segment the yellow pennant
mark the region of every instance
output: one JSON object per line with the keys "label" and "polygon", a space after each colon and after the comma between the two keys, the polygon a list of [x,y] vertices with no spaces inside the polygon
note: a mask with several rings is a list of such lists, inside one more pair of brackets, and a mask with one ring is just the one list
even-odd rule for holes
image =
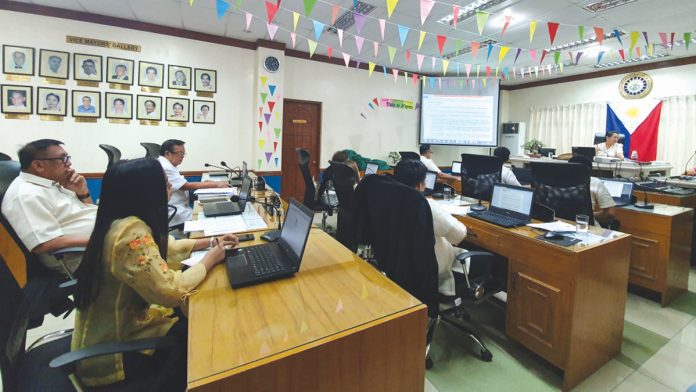
{"label": "yellow pennant", "polygon": [[653,51],[654,49],[653,44],[649,44],[648,47],[648,55],[651,56],[653,55]]}
{"label": "yellow pennant", "polygon": [[258,142],[260,151],[261,149],[262,151],[265,145],[265,140],[263,139],[259,139]]}
{"label": "yellow pennant", "polygon": [[296,32],[296,30],[299,20],[300,14],[296,12],[293,12],[293,32]]}
{"label": "yellow pennant", "polygon": [[488,87],[487,86],[487,78],[483,78],[482,81],[484,88]]}
{"label": "yellow pennant", "polygon": [[192,6],[195,0],[189,0],[189,5]]}
{"label": "yellow pennant", "polygon": [[449,62],[449,60],[445,60],[443,59],[442,61],[443,75],[447,75],[446,74],[448,68]]}
{"label": "yellow pennant", "polygon": [[368,62],[368,77],[371,77],[374,71],[375,67],[375,63],[373,62]]}
{"label": "yellow pennant", "polygon": [[500,48],[499,57],[499,64],[501,63],[508,52],[510,48],[505,46],[503,46]]}
{"label": "yellow pennant", "polygon": [[424,31],[420,31],[419,39],[418,50],[420,51],[422,45],[424,41],[426,34],[426,32]]}
{"label": "yellow pennant", "polygon": [[535,32],[537,24],[536,20],[531,20],[533,21],[530,21],[529,29],[530,43],[534,40],[533,39]]}
{"label": "yellow pennant", "polygon": [[388,13],[388,16],[390,19],[392,15],[397,4],[399,0],[386,0]]}

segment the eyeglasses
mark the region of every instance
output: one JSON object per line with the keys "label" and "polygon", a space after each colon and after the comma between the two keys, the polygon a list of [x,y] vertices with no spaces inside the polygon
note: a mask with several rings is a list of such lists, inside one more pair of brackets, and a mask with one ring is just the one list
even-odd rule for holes
{"label": "eyeglasses", "polygon": [[171,154],[176,155],[183,157],[185,157],[187,154],[184,152],[170,152]]}
{"label": "eyeglasses", "polygon": [[61,157],[43,158],[37,158],[33,160],[44,161],[59,161],[64,164],[66,164],[71,161],[71,157],[70,155],[66,155]]}

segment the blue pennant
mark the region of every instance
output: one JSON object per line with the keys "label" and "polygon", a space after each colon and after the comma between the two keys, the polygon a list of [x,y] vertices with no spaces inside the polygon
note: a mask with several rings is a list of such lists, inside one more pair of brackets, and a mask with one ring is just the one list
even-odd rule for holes
{"label": "blue pennant", "polygon": [[401,25],[396,25],[398,26],[398,30],[401,46],[404,46],[405,42],[406,39],[410,29],[408,27]]}

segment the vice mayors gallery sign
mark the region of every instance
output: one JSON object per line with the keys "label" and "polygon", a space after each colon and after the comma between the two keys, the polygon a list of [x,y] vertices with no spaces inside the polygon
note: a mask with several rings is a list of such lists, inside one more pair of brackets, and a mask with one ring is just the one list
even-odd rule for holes
{"label": "vice mayors gallery sign", "polygon": [[136,52],[141,52],[141,46],[132,44],[89,38],[72,36],[66,36],[66,42],[69,43],[83,45],[93,46],[112,49],[117,49]]}

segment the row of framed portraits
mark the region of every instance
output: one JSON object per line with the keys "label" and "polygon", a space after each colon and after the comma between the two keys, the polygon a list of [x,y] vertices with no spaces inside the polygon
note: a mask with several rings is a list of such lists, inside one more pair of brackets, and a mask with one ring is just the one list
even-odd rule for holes
{"label": "row of framed portraits", "polygon": [[111,119],[133,119],[155,121],[162,121],[164,116],[164,120],[174,122],[188,122],[208,124],[215,124],[215,101],[193,100],[193,106],[188,98],[142,95],[135,96],[135,109],[133,94],[108,92],[103,93],[104,100],[102,105],[102,93],[97,91],[75,90],[69,91],[65,89],[37,87],[37,98],[34,104],[32,86],[10,85],[1,85],[2,113],[7,114],[33,114],[33,107],[36,106],[36,113],[40,115],[59,116],[67,116],[69,105],[72,109],[72,117],[79,118],[101,118],[103,109],[103,117]]}
{"label": "row of framed portraits", "polygon": [[[138,61],[137,74],[134,60],[111,57],[107,57],[104,65],[103,57],[98,55],[73,53],[73,79],[77,81],[94,82],[103,82],[105,78],[108,83],[133,86],[136,77],[140,86],[158,88],[163,88],[166,80],[168,89],[191,91],[213,93],[217,93],[217,71],[176,65],[168,65],[165,79],[165,64],[145,61]],[[3,45],[3,73],[10,75],[18,75],[31,76],[35,75],[35,49],[30,47]],[[68,80],[70,73],[70,53],[62,51],[39,49],[38,75],[42,77]]]}

